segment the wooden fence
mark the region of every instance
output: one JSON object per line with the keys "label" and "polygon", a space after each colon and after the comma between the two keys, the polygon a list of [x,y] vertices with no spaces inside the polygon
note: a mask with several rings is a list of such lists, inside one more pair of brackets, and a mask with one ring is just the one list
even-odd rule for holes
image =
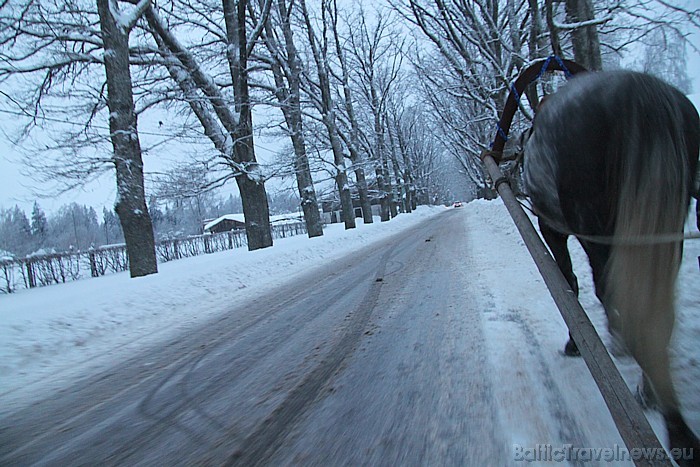
{"label": "wooden fence", "polygon": [[[22,258],[7,260],[0,260],[0,293],[12,293],[19,289],[39,287],[129,270],[129,266],[125,244],[91,248],[87,251],[67,252],[38,255],[32,255]],[[246,246],[247,242],[245,231],[238,230],[220,233],[207,234],[174,239],[161,240],[156,243],[156,255],[159,263],[205,254],[218,252]],[[304,222],[296,222],[286,224],[272,225],[272,239],[276,239],[307,234]]]}

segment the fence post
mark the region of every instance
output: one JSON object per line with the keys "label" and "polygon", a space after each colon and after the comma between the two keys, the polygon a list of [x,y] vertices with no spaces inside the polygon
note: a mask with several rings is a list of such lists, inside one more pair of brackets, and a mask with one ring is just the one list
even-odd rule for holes
{"label": "fence post", "polygon": [[13,285],[12,276],[13,274],[11,269],[12,267],[12,263],[1,262],[3,272],[4,280],[6,284],[6,291],[8,294],[14,292]]}
{"label": "fence post", "polygon": [[36,287],[36,282],[34,273],[33,268],[33,264],[30,260],[25,263],[26,266],[27,276],[30,289]]}
{"label": "fence post", "polygon": [[90,248],[88,253],[90,266],[91,273],[91,277],[98,277],[99,275],[97,268],[94,249]]}

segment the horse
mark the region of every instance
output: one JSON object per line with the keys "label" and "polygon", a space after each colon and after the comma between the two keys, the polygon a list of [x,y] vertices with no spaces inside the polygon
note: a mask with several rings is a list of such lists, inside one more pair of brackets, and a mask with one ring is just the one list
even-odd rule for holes
{"label": "horse", "polygon": [[[684,420],[670,374],[668,347],[675,322],[674,291],[681,261],[683,229],[694,187],[700,141],[700,119],[694,106],[681,92],[658,78],[632,71],[580,73],[548,97],[535,114],[531,134],[524,148],[523,175],[525,189],[538,220],[540,231],[561,271],[577,297],[578,285],[567,246],[568,236],[575,235],[587,254],[592,271],[596,295],[605,308],[611,337],[623,345],[641,367],[643,376],[636,395],[641,403],[654,404],[663,415],[672,448],[694,448],[696,466],[700,456],[700,442]],[[564,350],[566,355],[579,355],[578,348],[570,336]]]}

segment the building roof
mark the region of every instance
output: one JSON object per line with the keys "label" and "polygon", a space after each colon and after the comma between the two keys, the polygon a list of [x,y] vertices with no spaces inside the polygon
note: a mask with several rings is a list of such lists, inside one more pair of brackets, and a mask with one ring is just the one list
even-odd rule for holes
{"label": "building roof", "polygon": [[304,221],[303,217],[297,213],[286,213],[288,214],[283,214],[270,216],[270,223],[274,225],[291,224],[302,222]]}
{"label": "building roof", "polygon": [[227,214],[206,223],[204,226],[204,230],[207,231],[211,229],[218,224],[223,221],[228,220],[237,222],[245,224],[245,219],[243,214]]}
{"label": "building roof", "polygon": [[[270,216],[270,223],[274,225],[290,224],[295,223],[303,222],[303,218],[297,213],[287,213],[278,215]],[[237,222],[243,224],[245,223],[245,218],[243,214],[227,214],[208,222],[204,226],[204,230],[206,231],[210,230],[223,221],[227,220]]]}

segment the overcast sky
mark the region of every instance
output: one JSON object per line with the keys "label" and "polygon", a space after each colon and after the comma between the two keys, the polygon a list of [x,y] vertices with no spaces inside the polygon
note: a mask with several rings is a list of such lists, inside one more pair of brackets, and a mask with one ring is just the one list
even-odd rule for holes
{"label": "overcast sky", "polygon": [[[36,199],[46,212],[54,212],[63,205],[73,202],[93,206],[100,214],[103,206],[111,208],[115,202],[116,186],[112,172],[108,173],[95,182],[89,184],[82,189],[73,191],[54,198],[38,197],[38,193],[46,196],[48,187],[39,185],[29,177],[22,174],[19,163],[20,155],[6,134],[13,131],[13,116],[0,113],[0,208],[8,208],[17,204],[29,214]],[[688,73],[693,83],[694,103],[700,103],[700,54],[689,49]],[[274,155],[273,152],[280,144],[258,138],[256,152],[260,161],[270,161]],[[152,154],[147,154],[144,158],[146,171],[160,170],[163,166],[163,160]],[[139,130],[149,129],[158,131],[157,121],[149,121],[142,118],[139,121]],[[230,182],[225,189],[225,193],[238,193],[234,182]],[[700,34],[696,33],[690,40],[700,49]]]}

